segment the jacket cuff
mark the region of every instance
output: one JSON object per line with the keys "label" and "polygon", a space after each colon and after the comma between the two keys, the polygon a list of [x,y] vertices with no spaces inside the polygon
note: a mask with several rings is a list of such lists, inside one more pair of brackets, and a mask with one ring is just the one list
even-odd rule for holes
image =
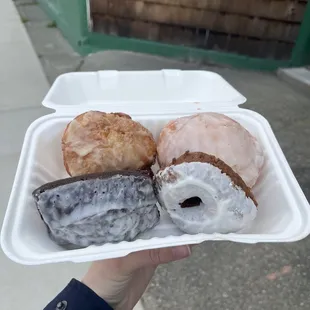
{"label": "jacket cuff", "polygon": [[87,286],[80,282],[75,279],[72,279],[65,289],[55,297],[55,299],[50,302],[43,310],[86,310],[84,309],[93,310],[113,310],[106,302]]}

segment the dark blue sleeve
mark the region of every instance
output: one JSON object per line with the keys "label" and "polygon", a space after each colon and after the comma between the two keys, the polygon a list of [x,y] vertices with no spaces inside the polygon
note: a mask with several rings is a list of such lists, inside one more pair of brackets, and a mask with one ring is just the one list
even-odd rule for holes
{"label": "dark blue sleeve", "polygon": [[55,299],[50,302],[43,310],[87,310],[113,310],[107,303],[88,287],[82,283],[74,279],[72,279],[65,289],[55,297]]}

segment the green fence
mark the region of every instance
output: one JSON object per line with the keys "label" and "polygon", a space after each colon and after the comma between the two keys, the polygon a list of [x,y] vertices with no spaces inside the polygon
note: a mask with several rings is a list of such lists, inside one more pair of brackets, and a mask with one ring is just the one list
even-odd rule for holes
{"label": "green fence", "polygon": [[88,22],[88,11],[87,0],[39,0],[40,4],[50,17],[56,22],[57,26],[70,43],[80,54],[84,55],[101,50],[124,50],[189,60],[195,60],[213,63],[220,63],[245,68],[261,70],[274,70],[280,67],[289,67],[300,66],[310,64],[310,2],[308,3],[302,24],[290,58],[289,60],[279,60],[256,58],[236,54],[175,45],[165,44],[144,40],[106,35],[100,33],[90,32]]}

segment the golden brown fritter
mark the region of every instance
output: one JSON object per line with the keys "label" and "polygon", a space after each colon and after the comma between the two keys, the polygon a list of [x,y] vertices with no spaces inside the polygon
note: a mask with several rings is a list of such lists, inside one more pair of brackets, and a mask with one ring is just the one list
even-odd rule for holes
{"label": "golden brown fritter", "polygon": [[143,169],[149,167],[154,163],[156,156],[156,144],[150,131],[138,123],[132,120],[131,117],[123,113],[107,113],[95,111],[89,111],[78,116],[67,125],[62,138],[62,147],[64,163],[67,172],[72,176],[76,176],[84,174],[104,172],[119,170],[134,170]]}

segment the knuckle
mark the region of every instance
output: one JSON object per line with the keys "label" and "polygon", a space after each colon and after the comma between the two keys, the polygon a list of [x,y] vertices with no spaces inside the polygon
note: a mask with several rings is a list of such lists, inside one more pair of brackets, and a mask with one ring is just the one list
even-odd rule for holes
{"label": "knuckle", "polygon": [[161,264],[161,259],[160,250],[158,249],[153,249],[149,251],[149,256],[152,263],[152,264],[157,265]]}

